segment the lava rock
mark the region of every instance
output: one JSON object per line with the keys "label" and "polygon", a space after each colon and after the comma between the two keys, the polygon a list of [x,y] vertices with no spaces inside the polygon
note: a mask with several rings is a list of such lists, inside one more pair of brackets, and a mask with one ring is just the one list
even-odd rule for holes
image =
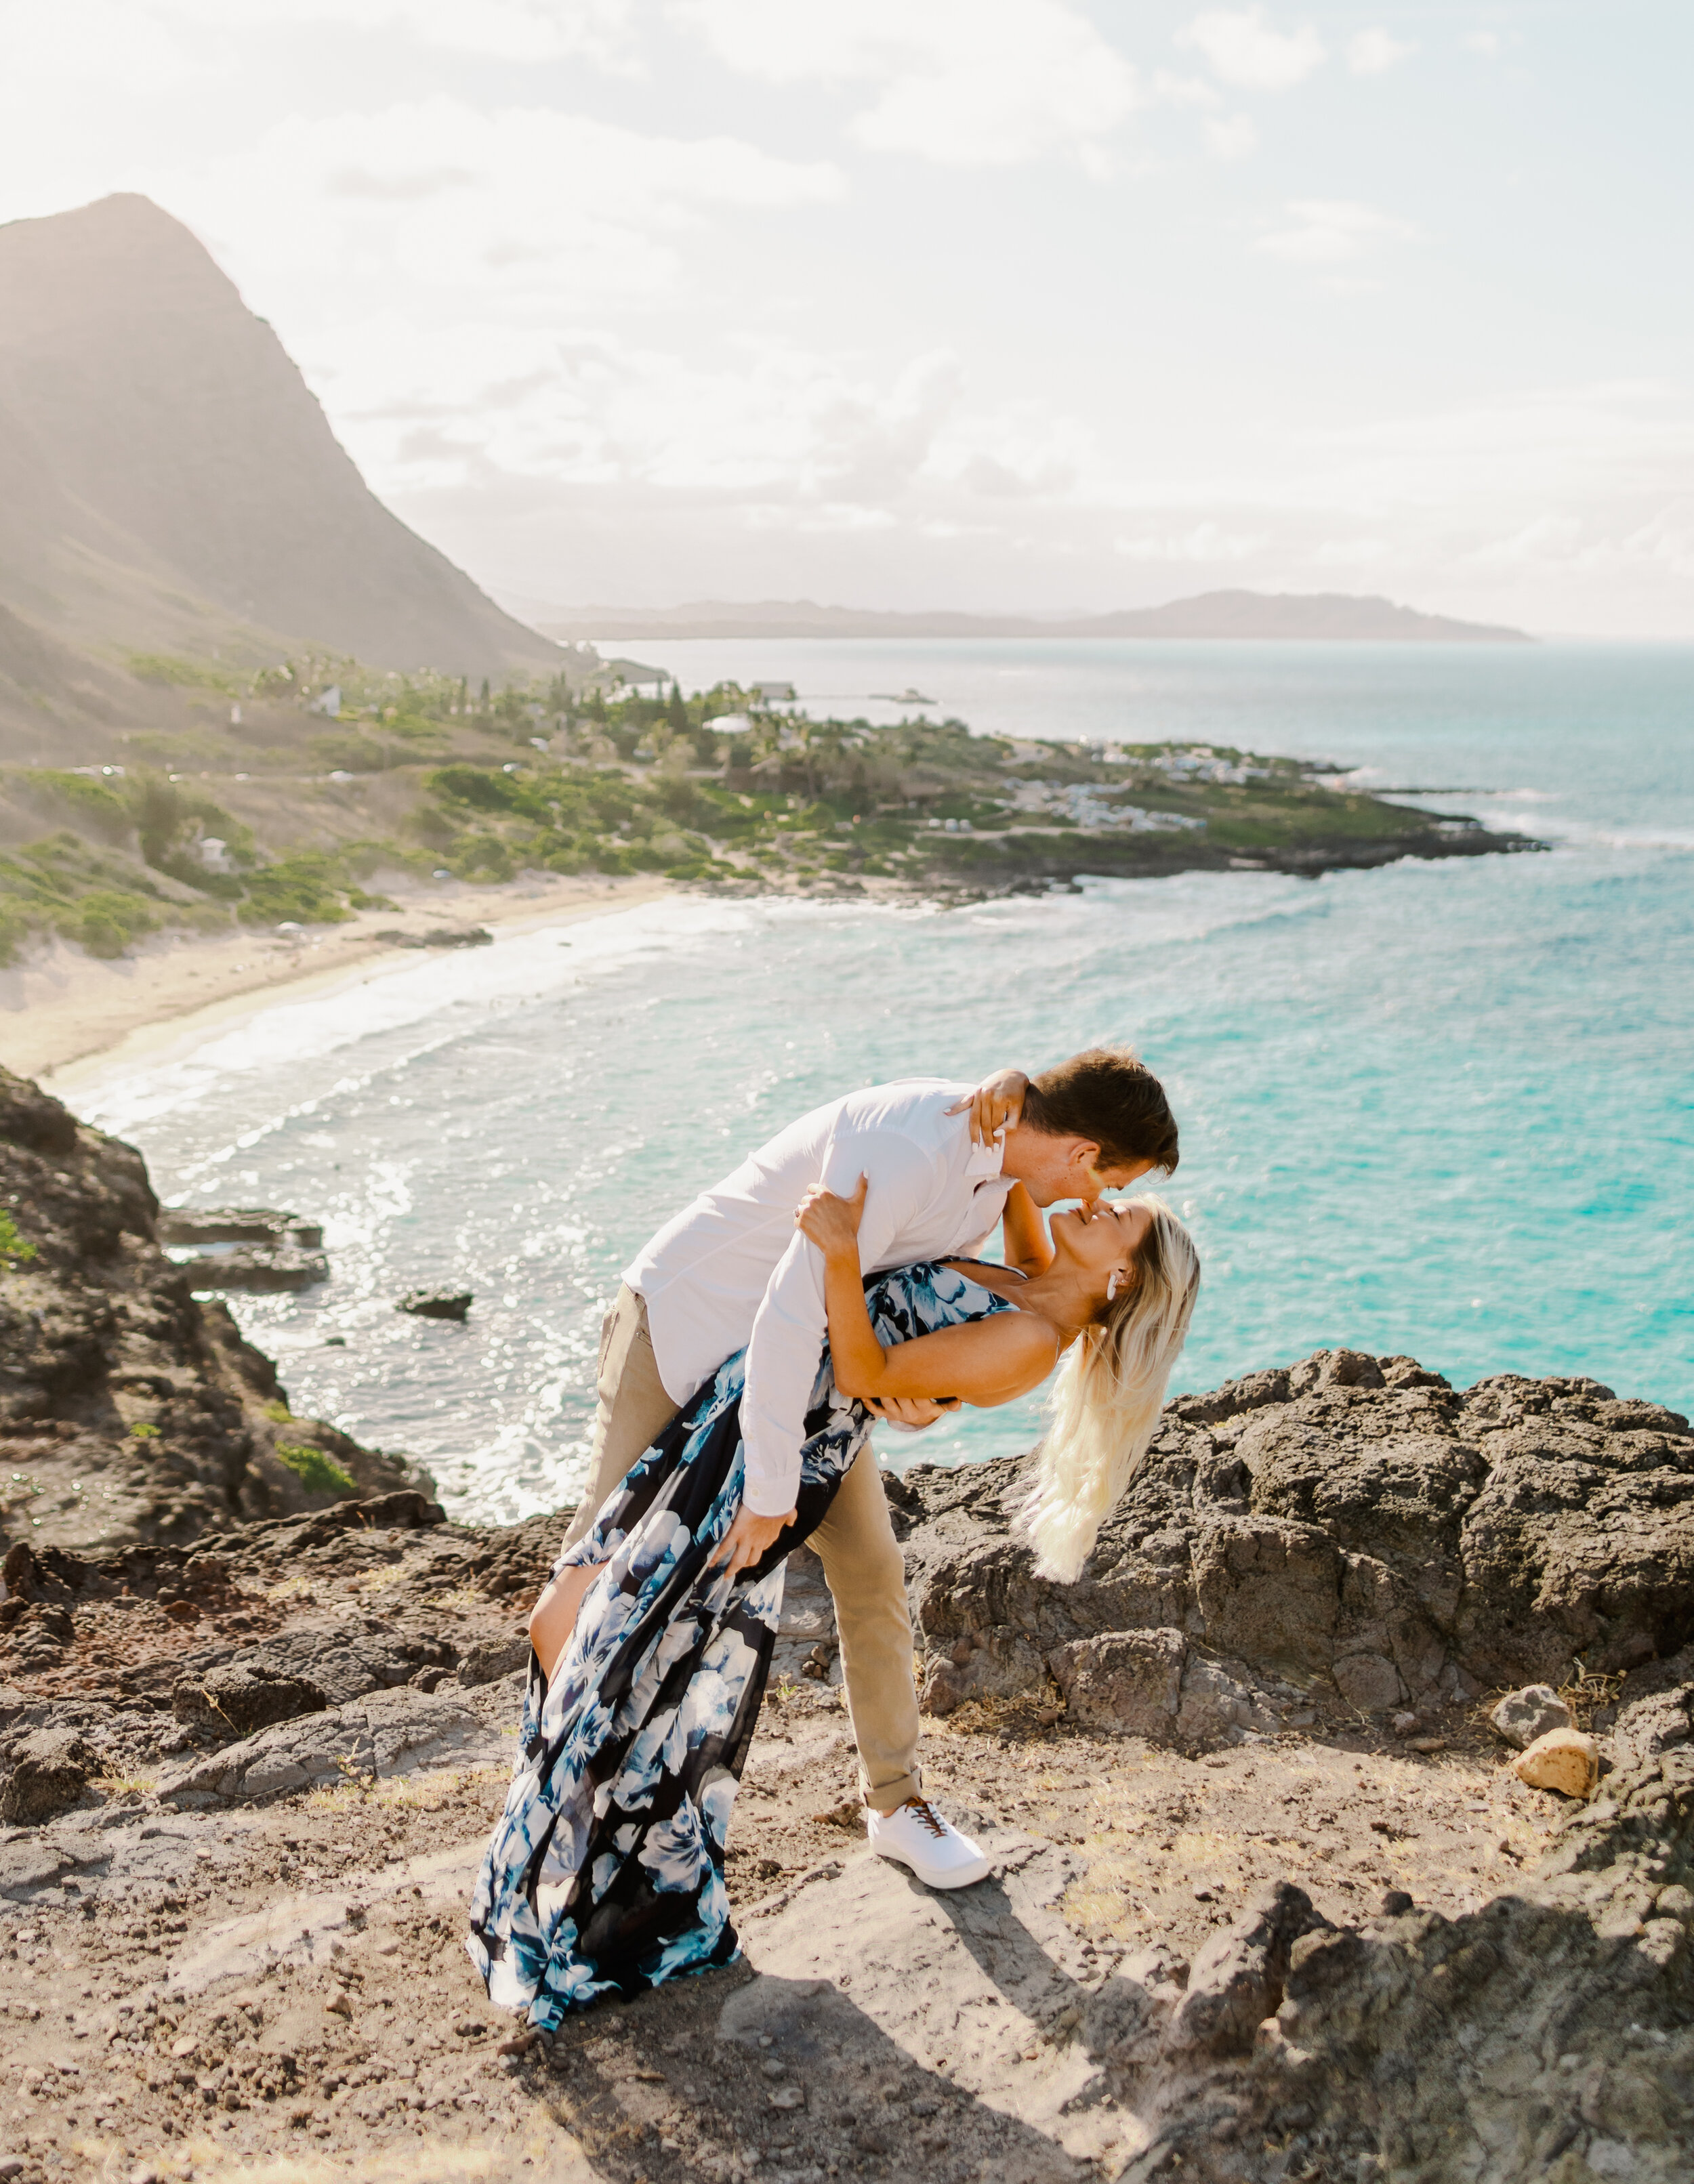
{"label": "lava rock", "polygon": [[1586,2127],[1629,2148],[1635,2177],[1665,2181],[1686,2173],[1694,2035],[1686,2013],[1694,1875],[1694,1750],[1685,1747],[1608,1778],[1602,1795],[1572,1810],[1542,1860],[1503,1894],[1450,1921],[1393,1893],[1383,1903],[1387,1924],[1307,1936],[1294,1942],[1277,2022],[1261,2030],[1252,2064],[1257,2088],[1267,2103],[1307,2103],[1314,2112],[1310,2129],[1343,2136],[1367,2119],[1384,2175],[1512,2180],[1591,2172],[1592,2163],[1561,2165],[1555,2158]]}
{"label": "lava rock", "polygon": [[227,1252],[204,1255],[181,1264],[195,1291],[214,1292],[222,1290],[258,1294],[296,1293],[329,1279],[329,1263],[325,1255],[284,1244],[275,1246],[239,1246]]}
{"label": "lava rock", "polygon": [[1170,2050],[1200,2049],[1216,2055],[1245,2052],[1252,2044],[1259,2025],[1281,2006],[1294,1944],[1301,1936],[1330,1927],[1301,1889],[1284,1880],[1260,1889],[1230,1928],[1206,1944],[1194,1964],[1187,1991],[1166,2031],[1166,2047]]}
{"label": "lava rock", "polygon": [[216,1753],[192,1761],[159,1780],[160,1802],[189,1808],[243,1802],[261,1802],[314,1786],[344,1782],[350,1775],[383,1778],[436,1766],[497,1764],[510,1758],[510,1747],[473,1712],[443,1696],[403,1689],[377,1692],[344,1706],[273,1726]]}
{"label": "lava rock", "polygon": [[527,1665],[533,1652],[527,1636],[492,1641],[471,1646],[459,1665],[456,1680],[460,1687],[473,1687],[490,1684]]}
{"label": "lava rock", "polygon": [[70,1808],[81,1799],[98,1757],[90,1745],[73,1730],[47,1728],[25,1736],[13,1747],[11,1772],[0,1789],[0,1820],[14,1825],[38,1825]]}
{"label": "lava rock", "polygon": [[1641,1765],[1665,1752],[1688,1743],[1694,1734],[1694,1684],[1686,1684],[1644,1696],[1620,1708],[1613,1735],[1613,1747],[1619,1767]]}
{"label": "lava rock", "polygon": [[1548,1685],[1540,1684],[1525,1686],[1506,1694],[1490,1713],[1491,1724],[1503,1740],[1522,1751],[1550,1730],[1573,1727],[1573,1717],[1569,1708]]}
{"label": "lava rock", "polygon": [[494,935],[486,928],[436,928],[410,933],[399,929],[386,929],[376,934],[376,940],[398,948],[415,949],[476,947],[493,944]]}
{"label": "lava rock", "polygon": [[1575,1654],[1602,1672],[1652,1660],[1661,1631],[1678,1627],[1694,1589],[1694,1437],[1680,1414],[1618,1396],[1594,1380],[1496,1375],[1460,1392],[1409,1357],[1330,1351],[1168,1405],[1144,1466],[1112,1516],[1078,1583],[1067,1587],[1039,1579],[1017,1522],[1031,1483],[1029,1457],[947,1469],[915,1463],[889,1494],[905,1551],[927,1709],[1039,1691],[1062,1649],[1114,1633],[1169,1630],[1250,1674],[1290,1677],[1318,1702],[1373,1713],[1445,1708],[1495,1687],[1562,1682]]}
{"label": "lava rock", "polygon": [[315,1247],[322,1243],[322,1227],[285,1211],[262,1208],[221,1207],[203,1209],[171,1208],[160,1212],[156,1228],[159,1242],[168,1245],[198,1245],[235,1243],[261,1245],[289,1242],[302,1247]]}
{"label": "lava rock", "polygon": [[438,1290],[413,1290],[398,1301],[395,1309],[415,1316],[463,1323],[473,1301],[473,1293]]}
{"label": "lava rock", "polygon": [[205,1724],[226,1729],[243,1736],[270,1725],[326,1709],[330,1699],[321,1686],[309,1678],[258,1662],[238,1660],[212,1670],[204,1679],[183,1679],[171,1691],[172,1712],[179,1721],[195,1726]]}
{"label": "lava rock", "polygon": [[[40,1089],[0,1068],[0,1204],[14,1207],[21,1234],[34,1252],[0,1283],[0,1427],[12,1440],[8,1468],[28,1471],[34,1483],[28,1540],[37,1555],[55,1546],[89,1551],[187,1544],[201,1533],[276,1514],[298,1505],[303,1490],[292,1474],[254,1458],[271,1436],[259,1410],[279,1396],[275,1365],[246,1341],[225,1304],[194,1295],[203,1268],[176,1265],[158,1242],[158,1205],[136,1150],[83,1125]],[[411,1483],[408,1466],[348,1445],[336,1454],[365,1496]],[[304,1228],[287,1248],[304,1259]],[[227,1279],[227,1261],[207,1279]]]}
{"label": "lava rock", "polygon": [[1172,1736],[1181,1701],[1181,1684],[1188,1649],[1180,1632],[1173,1630],[1109,1633],[1056,1649],[1049,1661],[1054,1676],[1067,1700],[1069,1718],[1077,1727],[1117,1735],[1138,1735],[1163,1742]]}

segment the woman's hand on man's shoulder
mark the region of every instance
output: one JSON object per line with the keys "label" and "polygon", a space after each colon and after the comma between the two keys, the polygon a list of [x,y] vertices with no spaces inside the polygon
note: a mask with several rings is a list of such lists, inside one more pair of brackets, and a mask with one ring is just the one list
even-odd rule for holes
{"label": "woman's hand on man's shoulder", "polygon": [[1025,1073],[1014,1068],[1006,1068],[987,1078],[969,1095],[945,1111],[949,1115],[968,1113],[970,1134],[973,1142],[984,1147],[996,1143],[1006,1128],[1018,1125],[1030,1081]]}
{"label": "woman's hand on man's shoulder", "polygon": [[858,1251],[858,1233],[867,1195],[868,1180],[862,1173],[852,1198],[844,1199],[819,1184],[808,1188],[796,1208],[795,1224],[827,1257],[851,1256],[856,1263]]}

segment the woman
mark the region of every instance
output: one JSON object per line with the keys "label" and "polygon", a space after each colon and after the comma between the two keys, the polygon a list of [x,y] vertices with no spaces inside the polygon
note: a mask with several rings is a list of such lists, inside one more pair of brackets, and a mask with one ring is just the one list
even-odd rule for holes
{"label": "woman", "polygon": [[870,1397],[923,1396],[995,1406],[1037,1387],[1067,1354],[1029,1517],[1042,1568],[1073,1577],[1149,1440],[1198,1288],[1198,1259],[1187,1232],[1158,1199],[1097,1205],[1055,1217],[1046,1268],[1031,1276],[972,1261],[925,1263],[863,1279],[855,1241],[866,1186],[850,1201],[815,1188],[795,1219],[823,1254],[829,1340],[811,1395],[795,1517],[760,1563],[733,1580],[718,1564],[740,1502],[743,1464],[738,1425],[744,1356],[731,1357],[664,1432],[554,1572],[574,1574],[575,1621],[550,1664],[532,1657],[518,1764],[473,1893],[469,1948],[493,1998],[550,2031],[568,2008],[731,1959],[737,1947],[722,1874],[730,1812],[759,1710],[781,1613],[784,1557],[817,1524],[871,1430]]}

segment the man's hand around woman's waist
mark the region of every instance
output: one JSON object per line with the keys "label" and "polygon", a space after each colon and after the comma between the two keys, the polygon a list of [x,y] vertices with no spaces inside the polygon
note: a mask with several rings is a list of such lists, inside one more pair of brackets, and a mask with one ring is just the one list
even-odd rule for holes
{"label": "man's hand around woman's waist", "polygon": [[796,1516],[797,1509],[792,1508],[783,1516],[763,1517],[744,1507],[708,1562],[709,1569],[727,1567],[732,1580],[744,1568],[755,1566]]}

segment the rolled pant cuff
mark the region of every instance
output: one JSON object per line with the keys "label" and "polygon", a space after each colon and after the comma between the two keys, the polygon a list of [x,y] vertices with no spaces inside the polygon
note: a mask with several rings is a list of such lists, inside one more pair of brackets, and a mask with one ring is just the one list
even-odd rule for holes
{"label": "rolled pant cuff", "polygon": [[885,1812],[922,1795],[921,1776],[916,1770],[873,1787],[861,1774],[861,1802]]}

